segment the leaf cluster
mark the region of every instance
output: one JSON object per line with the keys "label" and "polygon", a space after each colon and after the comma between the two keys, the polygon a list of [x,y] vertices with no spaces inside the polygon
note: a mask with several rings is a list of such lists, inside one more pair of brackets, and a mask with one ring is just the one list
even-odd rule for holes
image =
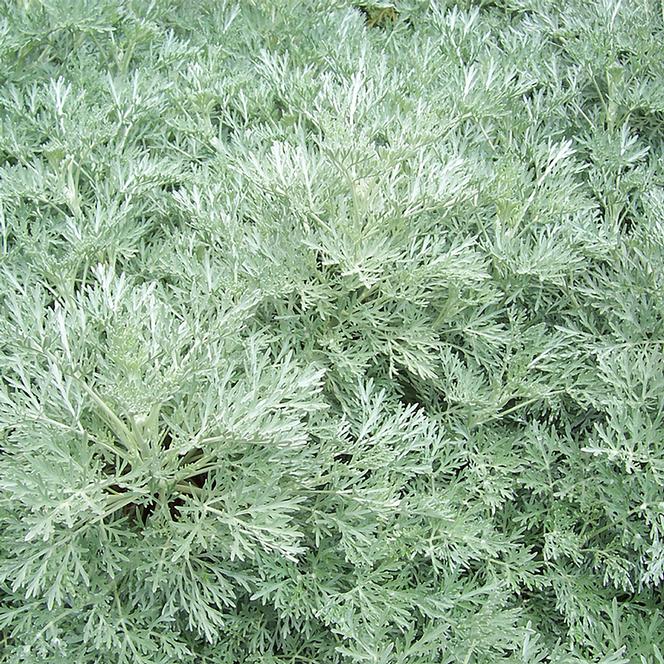
{"label": "leaf cluster", "polygon": [[0,662],[101,664],[374,663],[664,664],[664,57],[664,12],[659,0],[428,0],[372,1],[2,0],[0,12]]}

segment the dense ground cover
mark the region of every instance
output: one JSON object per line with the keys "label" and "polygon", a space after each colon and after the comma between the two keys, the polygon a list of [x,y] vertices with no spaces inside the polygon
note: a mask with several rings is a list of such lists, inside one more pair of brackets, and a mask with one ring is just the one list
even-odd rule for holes
{"label": "dense ground cover", "polygon": [[0,663],[386,664],[582,662],[664,664],[664,496],[664,150],[664,7],[658,0],[429,2],[354,4],[346,1],[88,0],[3,0],[0,40]]}

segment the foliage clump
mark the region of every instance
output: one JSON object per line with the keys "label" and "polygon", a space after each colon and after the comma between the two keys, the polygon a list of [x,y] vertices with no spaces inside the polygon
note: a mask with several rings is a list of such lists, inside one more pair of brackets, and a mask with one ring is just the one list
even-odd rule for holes
{"label": "foliage clump", "polygon": [[664,297],[664,21],[660,0],[550,0],[350,2],[175,0],[3,0],[0,38],[0,663],[252,664],[664,663]]}

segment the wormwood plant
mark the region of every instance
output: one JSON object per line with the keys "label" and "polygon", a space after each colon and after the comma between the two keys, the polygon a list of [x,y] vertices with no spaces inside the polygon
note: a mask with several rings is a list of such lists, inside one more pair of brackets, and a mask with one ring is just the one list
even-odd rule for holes
{"label": "wormwood plant", "polygon": [[336,1],[3,0],[0,30],[0,663],[94,664],[416,664],[447,663],[664,664],[664,297],[664,9],[659,0]]}

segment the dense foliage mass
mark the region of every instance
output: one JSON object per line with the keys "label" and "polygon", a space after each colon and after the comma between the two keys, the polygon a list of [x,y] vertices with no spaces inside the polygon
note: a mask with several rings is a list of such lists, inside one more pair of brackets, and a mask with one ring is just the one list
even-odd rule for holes
{"label": "dense foliage mass", "polygon": [[541,663],[664,664],[664,54],[664,7],[659,0],[541,0],[357,2],[320,0],[3,0],[0,41],[0,663],[92,664],[322,664]]}

